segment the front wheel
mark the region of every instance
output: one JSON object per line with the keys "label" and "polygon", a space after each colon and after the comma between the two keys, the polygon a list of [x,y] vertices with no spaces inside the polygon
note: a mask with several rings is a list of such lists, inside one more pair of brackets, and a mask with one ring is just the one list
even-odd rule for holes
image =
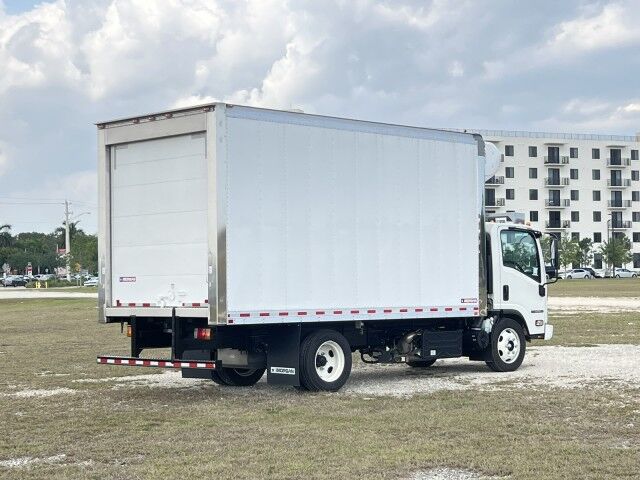
{"label": "front wheel", "polygon": [[300,350],[300,382],[305,389],[311,391],[337,391],[345,384],[349,377],[352,365],[352,361],[350,345],[344,336],[335,330],[323,329],[310,333],[303,341]]}
{"label": "front wheel", "polygon": [[525,355],[526,345],[526,341],[523,328],[519,323],[510,318],[501,318],[494,327],[491,335],[490,354],[490,359],[486,361],[488,367],[497,372],[502,372],[515,371],[521,365]]}
{"label": "front wheel", "polygon": [[620,276],[621,275],[617,274],[616,273],[615,278],[620,278]]}
{"label": "front wheel", "polygon": [[568,275],[570,276],[565,277],[568,279],[572,279],[572,276]]}
{"label": "front wheel", "polygon": [[251,386],[258,382],[262,377],[265,371],[265,368],[253,369],[233,368],[227,367],[222,367],[212,372],[212,380],[216,383],[229,386]]}

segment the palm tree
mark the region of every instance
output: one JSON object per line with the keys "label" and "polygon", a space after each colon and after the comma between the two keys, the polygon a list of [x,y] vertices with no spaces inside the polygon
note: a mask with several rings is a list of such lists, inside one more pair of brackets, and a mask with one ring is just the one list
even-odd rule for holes
{"label": "palm tree", "polygon": [[11,225],[7,224],[3,224],[5,225],[0,225],[0,247],[7,247],[11,245],[12,241],[12,236],[10,231],[11,229]]}
{"label": "palm tree", "polygon": [[[70,240],[74,239],[77,233],[82,232],[82,230],[78,228],[79,221],[74,222],[69,222],[69,230]],[[62,245],[64,244],[65,240],[65,221],[62,226],[55,229],[54,233],[58,238]]]}

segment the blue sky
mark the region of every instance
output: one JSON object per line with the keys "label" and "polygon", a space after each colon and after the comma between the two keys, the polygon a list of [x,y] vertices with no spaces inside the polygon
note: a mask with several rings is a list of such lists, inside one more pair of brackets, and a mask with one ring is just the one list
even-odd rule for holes
{"label": "blue sky", "polygon": [[15,231],[52,230],[62,221],[62,200],[70,198],[76,212],[89,211],[80,224],[90,231],[96,231],[95,121],[215,100],[278,108],[301,108],[309,112],[432,127],[459,127],[634,134],[640,127],[640,1],[575,0],[526,2],[502,0],[403,0],[385,1],[363,0],[245,0],[62,0],[38,2],[0,0],[0,224],[11,223]]}

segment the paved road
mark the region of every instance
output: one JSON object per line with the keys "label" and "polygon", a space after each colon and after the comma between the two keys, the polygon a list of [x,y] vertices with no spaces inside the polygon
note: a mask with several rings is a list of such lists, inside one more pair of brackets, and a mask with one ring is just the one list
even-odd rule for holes
{"label": "paved road", "polygon": [[35,289],[29,289],[22,287],[0,287],[0,300],[5,299],[24,299],[47,298],[97,298],[97,293],[91,292],[83,292],[78,289],[69,289],[69,291],[59,290]]}

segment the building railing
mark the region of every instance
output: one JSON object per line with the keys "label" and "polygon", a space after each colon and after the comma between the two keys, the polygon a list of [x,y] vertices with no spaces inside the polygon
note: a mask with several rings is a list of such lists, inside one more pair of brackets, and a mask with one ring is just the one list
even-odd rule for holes
{"label": "building railing", "polygon": [[631,200],[609,200],[608,203],[608,207],[611,208],[627,208],[631,207]]}
{"label": "building railing", "polygon": [[631,179],[608,179],[607,182],[607,186],[610,187],[627,187],[631,186]]}
{"label": "building railing", "polygon": [[560,179],[546,177],[548,178],[545,178],[545,186],[567,186],[570,184],[570,180],[568,177],[558,178]]}
{"label": "building railing", "polygon": [[486,200],[485,202],[485,206],[490,207],[498,207],[505,206],[505,199],[503,198],[497,198],[492,201],[490,200]]}
{"label": "building railing", "polygon": [[568,220],[565,220],[561,221],[546,221],[545,226],[546,224],[546,228],[551,229],[563,229],[570,228],[571,224],[572,223]]}
{"label": "building railing", "polygon": [[571,203],[570,199],[555,199],[551,198],[549,199],[545,199],[545,206],[548,207],[569,207]]}
{"label": "building railing", "polygon": [[486,184],[491,185],[499,185],[504,184],[504,176],[493,176],[485,182]]}
{"label": "building railing", "polygon": [[631,162],[629,158],[621,158],[617,159],[607,158],[607,167],[621,167],[630,166]]}
{"label": "building railing", "polygon": [[612,224],[612,229],[620,228],[621,229],[625,229],[632,228],[632,222],[630,221],[614,221]]}
{"label": "building railing", "polygon": [[544,156],[544,164],[547,165],[566,165],[570,163],[570,160],[568,156]]}

